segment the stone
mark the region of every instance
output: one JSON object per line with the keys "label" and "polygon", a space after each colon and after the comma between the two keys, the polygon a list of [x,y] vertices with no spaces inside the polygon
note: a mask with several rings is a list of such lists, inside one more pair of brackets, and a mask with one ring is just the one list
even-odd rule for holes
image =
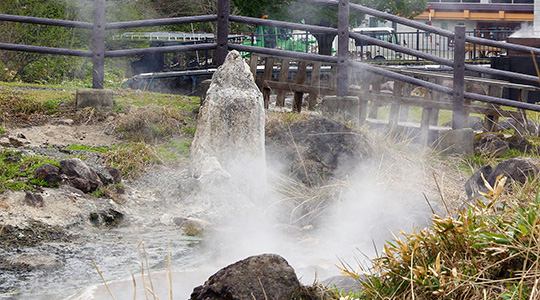
{"label": "stone", "polygon": [[522,135],[516,134],[506,139],[507,143],[508,141],[509,148],[518,150],[519,151],[523,153],[529,153],[533,152],[538,149],[532,144],[524,137]]}
{"label": "stone", "polygon": [[[479,192],[488,193],[489,191],[485,184],[484,179],[488,180],[487,179],[491,173],[493,169],[490,165],[485,165],[478,169],[465,183],[465,189],[468,200],[471,201],[475,199],[479,199],[480,200],[485,201],[485,197]],[[483,179],[482,177],[483,174]]]}
{"label": "stone", "polygon": [[60,172],[68,177],[69,181],[74,187],[79,189],[85,192],[90,192],[94,191],[104,185],[103,184],[97,173],[82,161],[77,158],[67,159],[59,161],[61,166]]}
{"label": "stone", "polygon": [[439,138],[436,144],[436,149],[447,155],[456,154],[461,154],[470,156],[474,155],[474,131],[470,128],[464,128],[466,129],[451,130],[441,133]]}
{"label": "stone", "polygon": [[51,121],[51,125],[59,125],[70,126],[74,125],[74,120],[70,119],[57,119],[59,120],[55,120]]}
{"label": "stone", "polygon": [[44,205],[44,200],[42,195],[41,194],[33,193],[29,191],[27,191],[25,195],[25,199],[24,200],[25,204],[34,207],[43,207]]}
{"label": "stone", "polygon": [[498,157],[502,156],[506,154],[510,148],[508,142],[504,138],[502,134],[492,133],[486,133],[488,134],[483,134],[481,138],[475,146],[475,150],[479,153],[493,156]]}
{"label": "stone", "polygon": [[203,105],[200,110],[197,130],[191,147],[190,166],[189,170],[191,175],[196,178],[206,178],[205,182],[212,182],[211,177],[215,174],[220,177],[230,175],[230,182],[247,194],[258,194],[264,187],[266,180],[266,169],[264,139],[265,113],[262,94],[256,85],[249,67],[237,51],[231,51],[227,56],[224,63],[214,74]]}
{"label": "stone", "polygon": [[116,227],[121,224],[124,218],[124,214],[116,210],[112,209],[90,213],[89,218],[92,225],[97,226],[103,226]]}
{"label": "stone", "polygon": [[113,95],[113,91],[109,89],[78,89],[76,92],[76,105],[77,109],[82,109],[86,107],[92,107],[101,110],[109,110],[113,108],[114,104]]}
{"label": "stone", "polygon": [[94,171],[95,171],[101,181],[104,185],[115,184],[120,183],[122,179],[122,177],[121,173],[118,169],[111,167],[107,167],[94,163],[88,162],[84,162]]}
{"label": "stone", "polygon": [[92,186],[88,180],[81,178],[76,177],[74,178],[69,178],[67,182],[73,187],[85,193],[89,193],[93,191]]}
{"label": "stone", "polygon": [[228,266],[220,270],[209,278],[203,285],[195,288],[192,293],[190,299],[193,300],[219,300],[226,299],[230,300],[263,299],[275,300],[282,299],[298,299],[301,292],[301,286],[293,268],[288,263],[285,259],[278,255],[274,254],[261,254],[263,255],[252,256]]}
{"label": "stone", "polygon": [[186,235],[191,236],[197,236],[202,234],[211,224],[211,223],[201,219],[191,218],[178,217],[174,217],[173,219],[173,223],[178,226],[180,226]]}
{"label": "stone", "polygon": [[44,164],[37,167],[34,172],[34,178],[41,180],[43,180],[47,185],[47,186],[51,187],[55,186],[60,183],[63,179],[60,175],[60,170],[61,169],[56,166],[49,164]]}
{"label": "stone", "polygon": [[22,158],[18,156],[12,156],[5,158],[3,161],[6,163],[17,163],[22,162]]}
{"label": "stone", "polygon": [[301,121],[286,127],[280,124],[276,125],[272,124],[268,125],[266,136],[267,151],[269,161],[278,161],[284,163],[284,167],[288,170],[288,176],[297,179],[310,186],[315,186],[323,184],[335,177],[344,177],[353,173],[361,162],[372,156],[372,149],[363,133],[351,130],[342,123],[326,118],[315,118],[305,121]]}
{"label": "stone", "polygon": [[522,184],[531,178],[535,178],[540,170],[538,166],[540,162],[536,159],[519,157],[502,161],[494,168],[488,165],[482,167],[475,172],[465,183],[465,190],[469,201],[477,199],[487,203],[487,199],[480,193],[488,193],[489,191],[482,178],[482,174],[488,184],[493,187],[497,179],[501,174],[507,177],[508,179],[506,183],[508,185],[511,181],[518,182]]}
{"label": "stone", "polygon": [[359,124],[360,108],[360,101],[358,97],[349,96],[345,97],[329,96],[325,96],[321,104],[322,108],[322,112],[325,117],[331,117],[338,120],[345,121],[351,121],[357,125]]}
{"label": "stone", "polygon": [[8,258],[8,262],[11,266],[10,267],[18,270],[19,271],[24,271],[48,270],[52,271],[61,268],[64,264],[62,261],[48,256],[36,253],[25,253],[16,256],[12,258]]}
{"label": "stone", "polygon": [[17,138],[9,137],[8,136],[9,143],[11,146],[16,147],[20,147],[24,145],[24,143],[18,139]]}
{"label": "stone", "polygon": [[528,179],[533,178],[537,175],[540,169],[535,163],[539,163],[533,159],[520,157],[503,161],[498,164],[489,175],[486,179],[492,186],[495,182],[497,177],[502,174],[512,180],[518,182],[522,184],[528,181]]}
{"label": "stone", "polygon": [[538,135],[539,128],[538,124],[534,121],[530,119],[526,119],[525,125],[522,121],[518,122],[515,118],[506,118],[499,121],[497,125],[502,130],[513,132],[519,134],[523,134]]}
{"label": "stone", "polygon": [[112,167],[105,167],[105,168],[112,177],[113,179],[113,183],[116,184],[121,183],[122,181],[122,175],[120,171],[120,170],[117,169]]}

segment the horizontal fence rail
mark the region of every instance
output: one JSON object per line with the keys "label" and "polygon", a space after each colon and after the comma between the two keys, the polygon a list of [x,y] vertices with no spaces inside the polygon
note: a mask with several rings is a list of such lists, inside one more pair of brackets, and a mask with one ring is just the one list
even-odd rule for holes
{"label": "horizontal fence rail", "polygon": [[0,43],[0,49],[14,51],[19,51],[37,53],[45,54],[64,55],[73,56],[88,57],[92,57],[93,55],[92,51],[82,50],[70,49],[49,47],[37,46],[25,45],[2,43]]}
{"label": "horizontal fence rail", "polygon": [[239,16],[235,15],[231,15],[229,18],[230,21],[248,24],[277,27],[290,29],[297,30],[309,31],[315,33],[320,33],[337,34],[339,29],[335,28],[321,26],[304,24],[281,21],[272,20],[257,18]]}
{"label": "horizontal fence rail", "polygon": [[58,26],[65,27],[76,28],[93,29],[93,23],[86,22],[72,21],[53,19],[42,18],[23,16],[14,15],[0,14],[0,21],[7,21],[14,22],[35,24],[42,25]]}
{"label": "horizontal fence rail", "polygon": [[195,44],[187,45],[169,46],[161,47],[145,48],[135,49],[117,50],[105,51],[105,58],[119,57],[140,55],[151,54],[158,54],[172,52],[192,51],[205,50],[216,49],[217,45],[216,43],[205,43],[203,44]]}
{"label": "horizontal fence rail", "polygon": [[[106,56],[108,58],[161,53],[205,50],[216,50],[215,56],[221,56],[230,49],[246,52],[258,53],[278,57],[286,57],[343,66],[338,71],[337,95],[343,95],[343,86],[348,83],[348,68],[360,69],[450,95],[456,94],[460,87],[449,88],[435,83],[429,82],[361,62],[349,60],[350,49],[349,43],[339,42],[338,57],[309,53],[289,51],[229,43],[227,37],[230,22],[276,27],[305,31],[306,47],[308,42],[308,34],[318,33],[335,35],[342,34],[358,41],[381,47],[402,55],[408,55],[453,67],[456,59],[449,59],[421,51],[419,46],[407,48],[399,43],[390,43],[358,32],[348,32],[347,24],[340,22],[340,28],[336,28],[232,15],[229,15],[230,8],[229,0],[218,0],[218,13],[214,15],[207,15],[160,19],[104,23],[104,0],[96,0],[94,10],[94,23],[68,21],[0,14],[0,21],[5,21],[88,29],[92,29],[101,40],[94,40],[94,50],[92,51],[0,43],[0,49],[62,55],[94,57],[94,63],[102,61]],[[185,45],[104,51],[104,47],[97,51],[96,45],[104,44],[104,30],[114,30],[138,27],[158,26],[199,22],[217,22],[218,23],[217,42]],[[419,22],[382,12],[356,4],[351,4],[346,0],[299,0],[312,4],[337,6],[339,2],[349,7],[351,11],[356,11],[405,25],[426,32],[409,33],[416,36],[416,40],[409,40],[408,44],[418,43],[420,36],[426,37],[426,33],[438,35],[439,46],[464,49],[466,43],[471,43],[471,57],[475,58],[477,49],[489,47],[525,52],[540,55],[540,49],[496,41],[478,37],[482,32],[475,32],[462,38],[461,44],[454,43],[456,33]],[[540,111],[540,106],[496,97],[464,92],[463,96],[469,99],[527,110]],[[492,69],[465,63],[464,69],[481,73],[512,78],[537,83],[539,77],[506,71]],[[212,58],[219,65],[224,57],[217,58]],[[96,8],[101,11],[96,14]],[[349,87],[345,86],[345,93]],[[346,47],[347,52],[341,47]]]}
{"label": "horizontal fence rail", "polygon": [[171,18],[157,19],[134,21],[130,21],[107,23],[104,29],[109,30],[121,29],[141,27],[161,26],[170,25],[191,23],[206,22],[212,22],[217,21],[217,15],[203,15],[199,16],[195,16],[183,17]]}

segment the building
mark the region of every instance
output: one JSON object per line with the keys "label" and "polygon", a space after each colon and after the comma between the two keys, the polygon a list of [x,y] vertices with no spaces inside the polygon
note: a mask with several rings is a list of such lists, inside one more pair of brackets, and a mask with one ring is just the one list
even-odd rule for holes
{"label": "building", "polygon": [[479,37],[497,40],[506,40],[509,34],[525,27],[532,27],[534,19],[534,0],[440,0],[436,1],[428,2],[428,7],[425,12],[415,18],[417,20],[429,24],[431,19],[431,25],[444,29],[452,30],[457,25],[465,25],[467,31],[476,31],[476,36]]}

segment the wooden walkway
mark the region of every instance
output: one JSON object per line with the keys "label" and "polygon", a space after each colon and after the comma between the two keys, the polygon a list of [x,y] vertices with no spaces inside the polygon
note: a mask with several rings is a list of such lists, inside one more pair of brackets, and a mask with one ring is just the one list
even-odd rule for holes
{"label": "wooden walkway", "polygon": [[[364,123],[368,118],[377,119],[379,107],[390,106],[390,112],[387,124],[394,127],[400,123],[409,122],[409,106],[422,107],[422,115],[420,123],[420,129],[426,136],[431,127],[437,126],[439,122],[439,114],[442,109],[452,111],[452,100],[450,96],[437,92],[426,90],[401,81],[393,81],[392,89],[385,89],[389,81],[384,77],[370,73],[351,70],[349,76],[351,80],[348,96],[357,98],[357,108],[353,108],[359,124]],[[276,93],[276,106],[284,106],[285,95],[289,92],[295,93],[291,111],[300,112],[305,103],[308,109],[314,109],[319,96],[336,95],[337,65],[328,63],[314,62],[264,55],[251,54],[250,67],[263,94],[266,108],[270,107],[270,94]],[[508,116],[522,122],[515,122],[522,125],[527,116],[526,111],[473,101],[465,98],[465,109],[464,118],[467,125],[470,114],[479,114],[484,116],[484,131],[493,131],[499,118]],[[529,91],[540,91],[538,87],[527,85],[510,83],[506,81],[473,77],[465,77],[466,91],[497,97],[502,97],[504,88],[513,88],[519,91],[520,101],[527,102]],[[434,83],[451,87],[453,80],[452,74],[446,74],[441,72],[421,71],[388,67],[393,71]],[[264,73],[257,75],[257,69],[258,65],[264,65]]]}

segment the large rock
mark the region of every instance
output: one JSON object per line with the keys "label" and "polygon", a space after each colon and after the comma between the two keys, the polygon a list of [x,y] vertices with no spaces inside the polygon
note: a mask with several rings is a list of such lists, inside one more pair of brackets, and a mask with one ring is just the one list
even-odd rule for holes
{"label": "large rock", "polygon": [[475,143],[475,151],[481,154],[490,155],[497,157],[503,156],[507,153],[510,148],[508,142],[504,138],[503,134],[492,133],[482,134],[480,139],[476,138],[477,140]]}
{"label": "large rock", "polygon": [[311,186],[322,184],[334,177],[350,175],[364,159],[371,157],[372,149],[363,133],[351,130],[342,123],[326,118],[317,118],[295,123],[289,127],[280,124],[268,126],[266,139],[268,156],[270,161],[284,163],[290,176]]}
{"label": "large rock", "polygon": [[62,177],[60,175],[60,170],[61,169],[56,166],[49,164],[44,164],[37,167],[34,172],[34,178],[44,181],[47,185],[47,186],[51,187],[55,186],[61,182],[62,181]]}
{"label": "large rock", "polygon": [[70,184],[75,187],[86,193],[94,191],[104,185],[103,184],[97,173],[81,160],[77,158],[70,159],[60,160],[61,169],[60,170],[61,174],[66,175]]}
{"label": "large rock", "polygon": [[258,299],[278,300],[289,299],[299,299],[301,292],[301,286],[293,268],[289,265],[285,259],[278,255],[272,254],[261,255],[249,257],[226,267],[222,269],[208,279],[202,286],[196,287],[191,295],[191,300],[235,300]]}
{"label": "large rock", "polygon": [[479,199],[484,201],[486,200],[480,193],[488,193],[489,191],[485,184],[484,179],[482,179],[482,174],[489,185],[494,186],[497,178],[502,174],[508,178],[507,185],[511,180],[522,184],[531,178],[534,178],[540,170],[538,166],[538,161],[530,158],[524,158],[520,157],[507,160],[501,162],[494,168],[488,165],[482,167],[478,170],[466,181],[465,186],[466,193],[469,199],[470,200]]}
{"label": "large rock", "polygon": [[497,177],[502,174],[510,179],[511,179],[522,184],[526,182],[529,178],[533,178],[538,174],[539,168],[535,163],[534,159],[528,158],[524,158],[520,157],[503,161],[498,164],[489,175],[486,179],[492,186],[495,182]]}
{"label": "large rock", "polygon": [[242,190],[248,193],[261,189],[266,180],[266,171],[264,137],[265,114],[262,95],[255,83],[249,68],[237,51],[231,51],[227,56],[225,62],[214,74],[203,105],[200,111],[197,129],[191,148],[190,167],[190,174],[204,183],[211,183],[215,181],[229,180]]}

